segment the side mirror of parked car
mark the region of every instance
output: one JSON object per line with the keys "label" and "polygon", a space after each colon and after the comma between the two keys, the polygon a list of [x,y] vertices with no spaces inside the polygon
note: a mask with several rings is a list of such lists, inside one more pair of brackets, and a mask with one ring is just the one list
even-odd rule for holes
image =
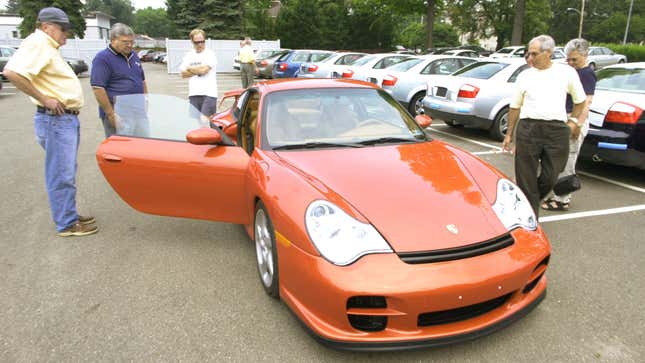
{"label": "side mirror of parked car", "polygon": [[190,131],[186,136],[187,141],[192,144],[199,145],[222,144],[222,137],[219,132],[211,128],[202,128]]}
{"label": "side mirror of parked car", "polygon": [[425,128],[424,129],[430,126],[432,121],[431,117],[427,115],[423,114],[420,114],[415,117],[415,120],[421,128]]}

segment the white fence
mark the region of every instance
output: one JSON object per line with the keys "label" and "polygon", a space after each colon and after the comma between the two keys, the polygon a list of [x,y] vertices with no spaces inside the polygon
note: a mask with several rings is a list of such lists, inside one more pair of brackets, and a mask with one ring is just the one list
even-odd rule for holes
{"label": "white fence", "polygon": [[[82,59],[86,62],[89,68],[91,69],[92,61],[97,53],[107,47],[108,41],[99,39],[67,39],[66,44],[60,48],[61,53],[64,57]],[[14,47],[18,47],[21,43],[23,39],[0,39],[0,45],[4,45]]]}
{"label": "white fence", "polygon": [[[240,48],[240,40],[216,40],[208,39],[206,42],[206,47],[214,51],[217,59],[217,72],[234,72],[233,65],[233,61]],[[166,39],[167,63],[168,74],[179,73],[179,67],[184,55],[193,48],[190,40],[184,40]],[[270,41],[262,40],[264,41],[253,41],[252,48],[259,49],[276,49],[280,48],[280,40]]]}
{"label": "white fence", "polygon": [[[108,43],[108,39],[68,39],[66,44],[61,48],[61,52],[64,57],[83,59],[87,63],[91,71],[92,60],[97,53],[107,47]],[[214,51],[217,59],[217,72],[233,72],[233,60],[240,48],[240,40],[216,40],[208,39],[206,43],[206,47]],[[167,69],[169,74],[179,73],[179,66],[184,55],[193,48],[190,40],[186,40],[166,39],[165,44],[167,52]],[[280,40],[270,41],[262,40],[264,41],[253,41],[253,49],[276,49],[280,48]],[[0,39],[0,45],[4,45],[14,47],[18,47],[21,43],[23,39]]]}

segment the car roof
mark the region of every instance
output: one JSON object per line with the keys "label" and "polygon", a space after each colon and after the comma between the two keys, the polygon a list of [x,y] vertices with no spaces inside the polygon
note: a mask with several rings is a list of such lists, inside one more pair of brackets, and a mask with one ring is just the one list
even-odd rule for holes
{"label": "car roof", "polygon": [[371,83],[356,80],[346,79],[320,79],[298,78],[291,78],[287,79],[275,79],[266,81],[258,82],[256,87],[263,93],[268,93],[280,91],[289,90],[320,88],[355,88],[378,89],[379,87]]}
{"label": "car roof", "polygon": [[632,62],[628,63],[616,64],[604,67],[605,68],[617,68],[636,69],[644,69],[645,67],[645,62]]}

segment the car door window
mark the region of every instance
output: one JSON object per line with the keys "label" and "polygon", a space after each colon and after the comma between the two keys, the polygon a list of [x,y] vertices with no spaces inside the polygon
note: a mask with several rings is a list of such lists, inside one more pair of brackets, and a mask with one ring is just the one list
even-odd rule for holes
{"label": "car door window", "polygon": [[392,57],[386,57],[377,62],[373,67],[375,69],[382,69],[386,68],[403,60],[407,58],[408,57],[394,56]]}
{"label": "car door window", "polygon": [[521,66],[513,72],[513,74],[509,77],[508,82],[510,83],[514,83],[516,80],[519,74],[523,72],[524,70],[528,69],[528,65],[523,65]]}
{"label": "car door window", "polygon": [[421,74],[450,74],[454,72],[462,67],[458,60],[454,59],[439,59],[441,60],[436,60],[428,64],[421,72]]}
{"label": "car door window", "polygon": [[460,65],[459,69],[460,68],[464,67],[473,63],[477,61],[474,59],[460,59],[457,61],[461,64]]}
{"label": "car door window", "polygon": [[313,62],[320,62],[328,58],[332,55],[332,53],[326,52],[318,52],[314,53],[311,53],[310,60],[308,61]]}
{"label": "car door window", "polygon": [[307,62],[309,58],[309,52],[299,52],[295,54],[291,61],[294,62]]}
{"label": "car door window", "polygon": [[248,100],[243,106],[242,111],[241,123],[242,135],[242,147],[250,154],[251,154],[255,146],[256,135],[258,130],[258,121],[259,99],[259,94],[253,91],[249,91],[247,96]]}

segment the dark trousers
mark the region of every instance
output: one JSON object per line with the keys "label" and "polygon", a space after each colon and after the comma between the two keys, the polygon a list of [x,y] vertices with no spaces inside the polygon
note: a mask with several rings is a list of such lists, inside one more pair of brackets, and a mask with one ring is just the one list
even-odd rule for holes
{"label": "dark trousers", "polygon": [[516,181],[520,189],[524,192],[536,214],[539,215],[540,202],[552,189],[560,172],[564,169],[568,158],[570,129],[563,121],[523,119],[518,122],[516,133],[515,166]]}

